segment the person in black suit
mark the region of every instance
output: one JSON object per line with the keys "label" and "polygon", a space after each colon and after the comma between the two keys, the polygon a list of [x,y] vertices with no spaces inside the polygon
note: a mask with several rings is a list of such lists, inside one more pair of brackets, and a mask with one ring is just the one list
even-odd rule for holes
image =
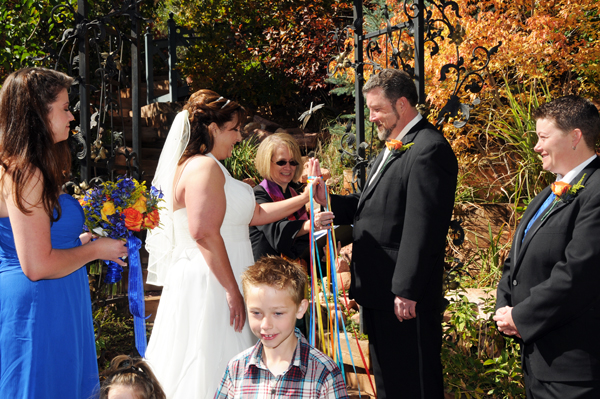
{"label": "person in black suit", "polygon": [[[365,329],[368,336],[378,398],[443,398],[443,382],[440,356],[442,332],[441,325],[443,272],[446,238],[453,210],[458,168],[456,158],[445,137],[420,115],[416,108],[418,98],[415,85],[407,73],[392,69],[386,69],[370,78],[363,89],[370,112],[370,120],[377,125],[379,138],[394,147],[380,152],[369,172],[366,186],[361,193],[345,196],[332,195],[331,202],[336,224],[353,224],[353,248],[351,264],[352,280],[350,294],[362,307]],[[324,204],[324,191],[321,186],[317,190],[317,201]]]}
{"label": "person in black suit", "polygon": [[541,155],[544,169],[556,174],[557,181],[537,195],[527,208],[516,231],[510,254],[504,264],[503,275],[498,285],[495,320],[500,331],[517,339],[521,345],[525,384],[528,398],[600,398],[600,342],[597,335],[600,330],[600,246],[600,162],[595,153],[595,144],[600,134],[600,118],[597,108],[589,101],[577,96],[566,96],[543,105],[534,112],[538,142],[533,149]]}

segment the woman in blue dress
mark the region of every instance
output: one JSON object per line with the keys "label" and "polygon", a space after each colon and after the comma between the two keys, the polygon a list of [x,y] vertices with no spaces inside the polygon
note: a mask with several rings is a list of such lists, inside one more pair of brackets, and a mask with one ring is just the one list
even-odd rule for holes
{"label": "woman in blue dress", "polygon": [[119,258],[127,253],[123,242],[106,238],[90,241],[90,234],[82,234],[84,215],[79,203],[60,189],[70,171],[70,155],[66,142],[73,117],[69,109],[68,89],[73,81],[66,74],[42,68],[28,68],[13,73],[5,81],[0,92],[0,366],[0,398],[61,398],[84,399],[92,397],[97,389],[98,375],[89,289],[85,264],[99,258],[112,260],[123,265]]}

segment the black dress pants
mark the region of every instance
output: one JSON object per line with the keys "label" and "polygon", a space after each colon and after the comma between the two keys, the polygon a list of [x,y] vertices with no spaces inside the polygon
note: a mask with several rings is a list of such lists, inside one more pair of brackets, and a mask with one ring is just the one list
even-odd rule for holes
{"label": "black dress pants", "polygon": [[440,353],[442,336],[441,317],[438,312],[417,312],[417,318],[400,322],[396,317],[393,311],[363,308],[363,318],[368,337],[378,399],[440,399],[444,398],[441,359]]}
{"label": "black dress pants", "polygon": [[600,398],[600,381],[596,380],[590,381],[572,381],[567,382],[541,381],[534,377],[527,369],[526,361],[523,361],[523,367],[524,377],[527,399],[596,399]]}

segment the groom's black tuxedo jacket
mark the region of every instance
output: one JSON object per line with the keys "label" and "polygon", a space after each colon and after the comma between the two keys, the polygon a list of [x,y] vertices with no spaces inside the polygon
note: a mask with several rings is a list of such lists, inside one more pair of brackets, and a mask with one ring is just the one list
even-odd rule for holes
{"label": "groom's black tuxedo jacket", "polygon": [[[456,158],[449,144],[440,132],[424,119],[412,128],[402,140],[404,144],[415,143],[404,152],[393,153],[383,167],[371,180],[362,193],[345,196],[332,196],[331,202],[336,224],[353,224],[352,279],[350,294],[363,306],[376,309],[392,310],[395,295],[417,301],[417,310],[439,310],[441,305],[443,267],[446,238],[453,209],[458,166]],[[385,162],[382,150],[370,170],[375,172],[381,162]]]}
{"label": "groom's black tuxedo jacket", "polygon": [[575,185],[583,175],[583,187],[570,202],[558,202],[554,208],[548,207],[542,214],[549,211],[547,218],[538,217],[523,240],[525,227],[541,205],[550,194],[550,186],[543,190],[529,205],[516,231],[511,251],[504,265],[503,275],[497,290],[497,307],[513,306],[512,317],[522,338],[523,348],[523,360],[530,373],[540,381],[587,381],[600,379],[600,171],[600,159],[596,158],[570,184]]}

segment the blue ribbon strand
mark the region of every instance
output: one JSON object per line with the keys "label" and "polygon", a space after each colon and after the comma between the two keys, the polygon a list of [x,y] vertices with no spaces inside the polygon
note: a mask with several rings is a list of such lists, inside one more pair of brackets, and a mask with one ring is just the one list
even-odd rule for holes
{"label": "blue ribbon strand", "polygon": [[108,284],[113,284],[119,282],[122,278],[121,272],[122,273],[123,272],[123,268],[115,262],[114,261],[104,260],[107,265],[107,273],[105,277],[104,282]]}
{"label": "blue ribbon strand", "polygon": [[129,298],[129,309],[134,318],[134,327],[136,348],[141,357],[145,357],[145,352],[147,347],[145,321],[147,317],[145,317],[145,301],[142,277],[141,263],[139,251],[142,244],[141,240],[139,239],[130,232],[127,241],[129,264],[128,294]]}

